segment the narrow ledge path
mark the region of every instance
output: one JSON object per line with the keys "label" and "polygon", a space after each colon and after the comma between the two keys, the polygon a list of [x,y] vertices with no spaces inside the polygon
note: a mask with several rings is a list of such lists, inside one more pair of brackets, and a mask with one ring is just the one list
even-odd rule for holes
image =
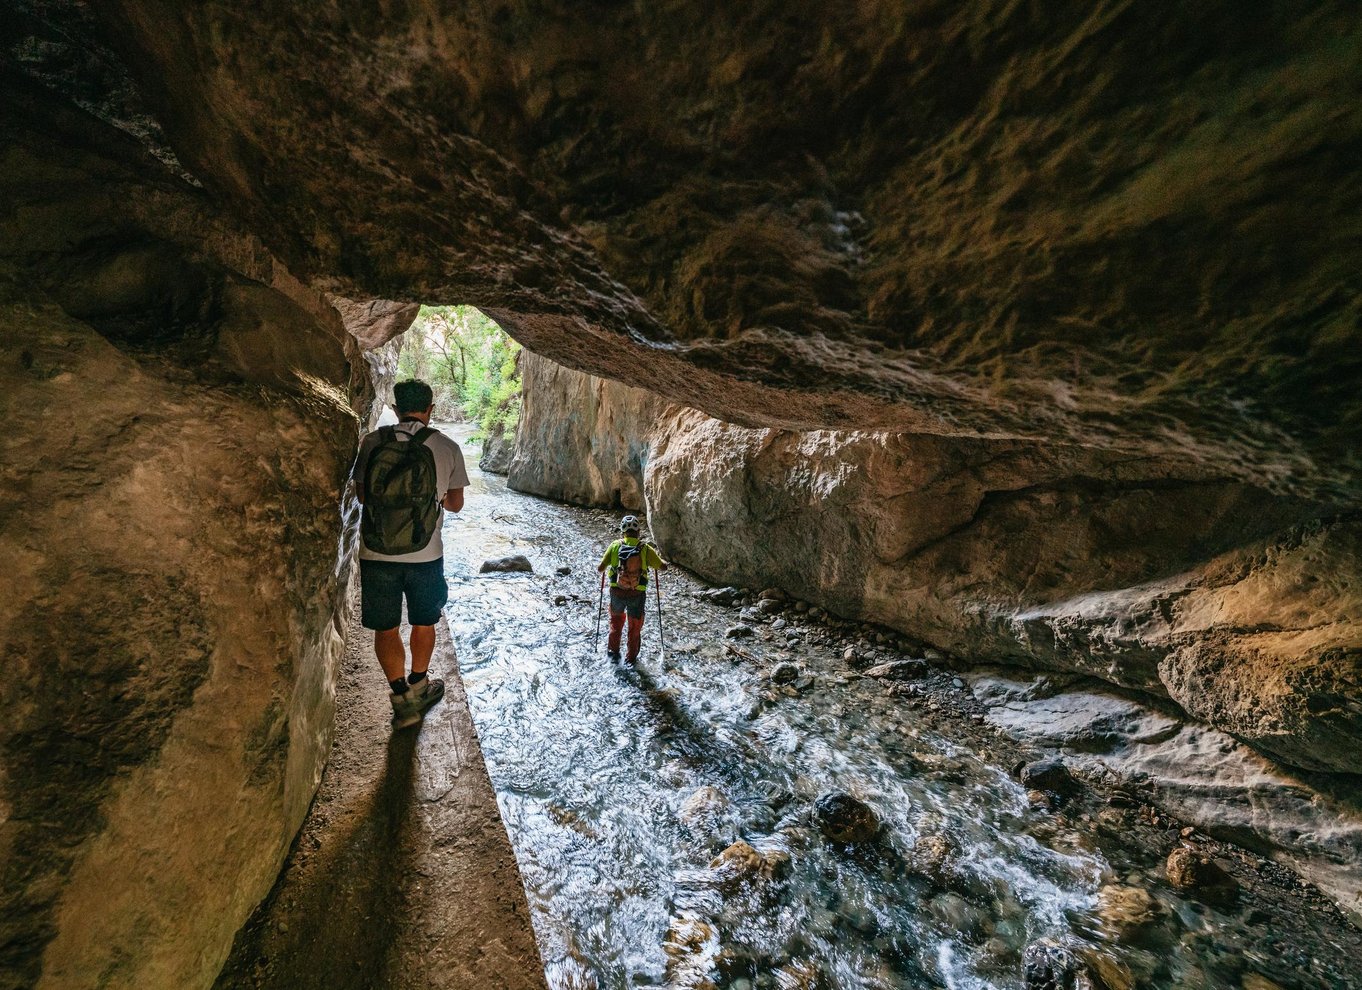
{"label": "narrow ledge path", "polygon": [[518,867],[500,815],[471,717],[447,624],[441,620],[431,670],[446,681],[446,694],[417,731],[390,732],[388,700],[367,632],[359,626],[356,600],[337,695],[336,740],[316,798],[275,887],[236,939],[231,955],[215,985],[218,990],[309,990],[378,990],[421,987],[466,990],[542,990],[546,985]]}

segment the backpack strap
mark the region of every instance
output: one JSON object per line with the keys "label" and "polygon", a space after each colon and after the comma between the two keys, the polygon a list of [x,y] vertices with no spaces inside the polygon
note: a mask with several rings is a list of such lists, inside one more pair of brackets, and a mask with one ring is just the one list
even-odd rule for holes
{"label": "backpack strap", "polygon": [[437,432],[433,427],[425,426],[412,435],[412,442],[417,443],[425,443],[426,440]]}

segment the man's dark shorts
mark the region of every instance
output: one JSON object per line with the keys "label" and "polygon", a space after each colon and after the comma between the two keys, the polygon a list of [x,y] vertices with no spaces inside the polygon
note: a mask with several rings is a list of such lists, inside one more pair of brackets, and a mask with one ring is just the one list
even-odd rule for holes
{"label": "man's dark shorts", "polygon": [[611,587],[610,592],[610,602],[609,607],[612,614],[627,613],[628,617],[634,619],[643,619],[646,600],[646,592],[627,592]]}
{"label": "man's dark shorts", "polygon": [[409,563],[360,559],[362,626],[372,630],[385,630],[399,627],[402,617],[402,599],[406,597],[408,622],[414,626],[435,625],[448,598],[448,588],[444,575],[444,561],[438,560],[422,563]]}

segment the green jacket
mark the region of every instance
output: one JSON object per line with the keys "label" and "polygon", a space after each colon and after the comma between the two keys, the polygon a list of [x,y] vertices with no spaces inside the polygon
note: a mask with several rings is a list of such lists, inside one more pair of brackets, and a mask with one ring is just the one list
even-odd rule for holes
{"label": "green jacket", "polygon": [[[618,587],[619,569],[619,552],[622,545],[632,547],[640,546],[640,540],[626,537],[611,543],[600,563],[600,567],[608,570],[610,585],[613,589]],[[643,573],[638,587],[639,591],[646,591],[649,569],[665,570],[666,564],[656,550],[649,544],[644,543],[642,553]]]}

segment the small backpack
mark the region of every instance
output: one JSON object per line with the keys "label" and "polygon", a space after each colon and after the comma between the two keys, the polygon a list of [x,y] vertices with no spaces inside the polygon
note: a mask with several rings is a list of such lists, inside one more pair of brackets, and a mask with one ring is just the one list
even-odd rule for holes
{"label": "small backpack", "polygon": [[368,550],[387,556],[396,556],[419,551],[428,545],[440,521],[440,503],[434,456],[425,441],[437,431],[425,426],[407,440],[398,440],[396,427],[381,428],[379,441],[367,460],[364,481],[364,500],[360,533]]}
{"label": "small backpack", "polygon": [[646,573],[643,566],[644,546],[642,542],[635,546],[629,546],[621,541],[618,548],[617,565],[614,584],[619,590],[634,591],[646,588]]}

